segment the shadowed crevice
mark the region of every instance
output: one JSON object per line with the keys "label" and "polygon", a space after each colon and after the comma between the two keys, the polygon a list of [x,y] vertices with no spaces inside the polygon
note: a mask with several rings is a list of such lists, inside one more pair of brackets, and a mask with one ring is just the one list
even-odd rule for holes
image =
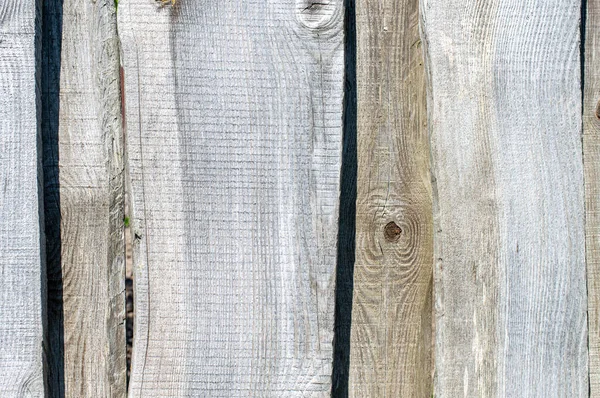
{"label": "shadowed crevice", "polygon": [[357,180],[357,107],[356,84],[356,37],[355,14],[355,0],[345,0],[345,69],[342,166],[341,170],[339,224],[335,302],[334,354],[331,398],[342,398],[348,396],[351,322],[353,289],[353,280],[355,257],[355,247]]}
{"label": "shadowed crevice", "polygon": [[65,396],[64,366],[64,325],[63,302],[63,282],[61,264],[61,214],[59,168],[59,117],[61,56],[63,11],[62,0],[43,0],[41,35],[41,112],[42,158],[44,189],[44,204],[47,292],[47,345],[46,349],[48,397],[61,398]]}

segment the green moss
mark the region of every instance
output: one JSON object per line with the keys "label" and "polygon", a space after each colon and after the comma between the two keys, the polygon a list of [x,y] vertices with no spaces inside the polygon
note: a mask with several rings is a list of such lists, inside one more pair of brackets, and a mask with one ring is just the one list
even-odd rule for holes
{"label": "green moss", "polygon": [[127,229],[130,225],[130,218],[128,217],[124,217],[123,221],[124,223],[124,225]]}

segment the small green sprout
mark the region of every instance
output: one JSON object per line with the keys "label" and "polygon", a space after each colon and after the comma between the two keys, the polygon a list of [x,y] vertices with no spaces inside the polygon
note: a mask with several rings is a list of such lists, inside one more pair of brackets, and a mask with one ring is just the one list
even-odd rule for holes
{"label": "small green sprout", "polygon": [[130,226],[130,218],[126,216],[123,219],[124,224],[125,228],[129,228]]}

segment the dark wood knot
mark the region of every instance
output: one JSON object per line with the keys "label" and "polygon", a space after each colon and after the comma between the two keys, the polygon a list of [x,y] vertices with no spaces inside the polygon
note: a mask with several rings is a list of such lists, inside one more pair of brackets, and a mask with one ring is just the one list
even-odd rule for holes
{"label": "dark wood knot", "polygon": [[394,221],[390,221],[384,228],[384,235],[387,241],[393,242],[398,241],[403,231],[402,230]]}

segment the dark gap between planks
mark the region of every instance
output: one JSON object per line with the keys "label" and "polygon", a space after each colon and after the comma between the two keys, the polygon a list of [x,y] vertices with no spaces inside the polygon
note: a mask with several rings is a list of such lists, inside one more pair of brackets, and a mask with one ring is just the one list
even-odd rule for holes
{"label": "dark gap between planks", "polygon": [[345,67],[342,166],[341,170],[337,258],[335,304],[334,351],[331,397],[336,398],[344,398],[348,396],[349,367],[350,355],[350,340],[355,254],[355,242],[357,182],[357,104],[356,81],[356,36],[355,13],[355,0],[345,0],[345,18],[344,22],[345,30]]}
{"label": "dark gap between planks", "polygon": [[126,377],[127,389],[129,385],[131,370],[131,364],[133,340],[134,316],[134,308],[133,273],[132,255],[131,234],[131,228],[129,224],[129,212],[130,214],[128,203],[129,192],[126,192],[125,209],[125,237],[126,272],[125,277],[125,288],[126,310]]}
{"label": "dark gap between planks", "polygon": [[64,324],[63,301],[63,282],[61,264],[61,206],[59,172],[59,125],[62,30],[63,13],[62,0],[44,0],[42,7],[41,30],[41,70],[40,77],[41,99],[42,172],[44,185],[43,194],[46,270],[46,309],[47,321],[45,331],[45,347],[46,363],[45,374],[48,390],[48,396],[55,398],[63,398],[65,394],[64,367]]}

